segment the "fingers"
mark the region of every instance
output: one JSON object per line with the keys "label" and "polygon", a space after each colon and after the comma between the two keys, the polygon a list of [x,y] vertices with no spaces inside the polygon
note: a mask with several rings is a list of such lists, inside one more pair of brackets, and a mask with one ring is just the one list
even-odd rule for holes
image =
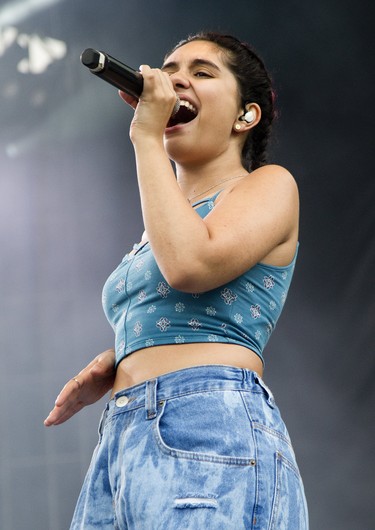
{"label": "fingers", "polygon": [[85,406],[95,402],[99,399],[112,387],[115,373],[115,350],[109,349],[99,355],[93,360],[82,370],[65,384],[55,401],[55,406],[43,423],[45,426],[58,425],[66,421],[79,411]]}
{"label": "fingers", "polygon": [[55,406],[53,410],[52,410],[44,421],[44,425],[47,427],[58,424],[58,422],[62,415],[62,411],[57,407]]}
{"label": "fingers", "polygon": [[118,93],[122,100],[124,101],[134,109],[135,109],[138,103],[138,99],[130,95],[123,91],[119,90]]}
{"label": "fingers", "polygon": [[78,379],[77,377],[73,377],[72,380],[73,381],[77,384],[79,389],[81,389],[83,385]]}
{"label": "fingers", "polygon": [[63,406],[67,401],[74,399],[81,389],[83,385],[82,382],[79,386],[77,378],[73,378],[65,384],[63,388],[57,397],[55,401],[55,406],[59,407]]}
{"label": "fingers", "polygon": [[90,369],[90,373],[94,378],[107,377],[115,372],[115,352],[113,349],[109,349],[97,356],[95,360],[96,361]]}
{"label": "fingers", "polygon": [[[150,101],[156,96],[157,99],[161,99],[165,103],[167,99],[175,102],[176,96],[172,82],[168,74],[156,68],[152,68],[148,65],[141,65],[139,69],[144,79],[144,86],[141,97],[141,101]],[[139,103],[138,99],[120,90],[119,95],[124,101],[135,109]]]}
{"label": "fingers", "polygon": [[48,416],[44,421],[44,425],[47,427],[56,425],[60,425],[69,419],[78,412],[85,406],[83,402],[77,402],[72,405],[68,408],[55,406]]}
{"label": "fingers", "polygon": [[157,68],[151,68],[147,65],[141,65],[140,70],[144,78],[145,84],[144,91],[149,88],[153,89],[157,88],[161,88],[163,92],[169,95],[175,95],[175,93],[173,85],[169,75],[161,70]]}
{"label": "fingers", "polygon": [[[153,89],[157,88],[159,84],[159,86],[163,87],[169,91],[173,91],[173,87],[168,75],[160,70],[158,69],[152,69],[147,65],[140,65],[140,71],[141,71],[145,81],[145,85],[144,89],[142,93],[143,97]],[[137,107],[139,100],[133,96],[121,90],[118,91],[120,97],[124,101],[134,109]]]}
{"label": "fingers", "polygon": [[56,398],[54,407],[44,422],[45,426],[57,425],[67,420],[84,407],[83,401],[79,400],[79,396],[82,386],[77,385],[77,378],[74,378],[67,382],[60,393]]}

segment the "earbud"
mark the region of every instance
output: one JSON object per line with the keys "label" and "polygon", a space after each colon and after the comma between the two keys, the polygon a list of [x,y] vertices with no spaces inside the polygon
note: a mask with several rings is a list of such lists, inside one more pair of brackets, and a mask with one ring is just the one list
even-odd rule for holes
{"label": "earbud", "polygon": [[253,110],[249,110],[249,111],[244,114],[244,115],[240,117],[240,120],[245,121],[248,123],[252,123],[254,121],[255,117],[254,112]]}

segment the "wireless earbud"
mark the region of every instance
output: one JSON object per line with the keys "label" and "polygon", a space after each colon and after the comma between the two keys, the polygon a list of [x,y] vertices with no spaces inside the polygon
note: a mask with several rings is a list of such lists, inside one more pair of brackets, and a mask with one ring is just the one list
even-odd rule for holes
{"label": "wireless earbud", "polygon": [[252,123],[253,122],[255,118],[254,112],[255,111],[251,110],[247,112],[242,116],[241,115],[240,120],[245,121],[248,123]]}

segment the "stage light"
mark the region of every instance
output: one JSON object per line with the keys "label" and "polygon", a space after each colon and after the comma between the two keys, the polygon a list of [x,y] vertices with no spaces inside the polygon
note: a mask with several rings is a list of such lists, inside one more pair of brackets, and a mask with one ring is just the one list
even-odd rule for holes
{"label": "stage light", "polygon": [[9,2],[4,6],[0,8],[0,27],[12,25],[20,22],[32,15],[36,12],[47,8],[51,6],[60,2],[62,0],[17,0],[19,1]]}
{"label": "stage light", "polygon": [[6,50],[8,48],[15,42],[18,34],[18,32],[17,28],[13,26],[8,26],[10,27],[6,27],[2,31],[0,27],[0,56],[2,56]]}
{"label": "stage light", "polygon": [[67,49],[66,43],[60,40],[49,38],[42,38],[35,34],[31,35],[22,34],[18,37],[17,41],[20,46],[28,49],[28,57],[23,59],[18,63],[17,68],[19,72],[24,73],[40,74],[45,71],[50,64],[65,57]]}

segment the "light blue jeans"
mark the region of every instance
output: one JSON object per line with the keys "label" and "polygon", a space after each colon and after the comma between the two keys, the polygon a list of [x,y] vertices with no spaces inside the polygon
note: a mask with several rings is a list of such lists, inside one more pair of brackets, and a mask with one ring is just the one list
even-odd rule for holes
{"label": "light blue jeans", "polygon": [[99,428],[99,439],[74,514],[71,529],[138,530],[308,530],[308,516],[303,486],[288,433],[270,391],[256,373],[234,367],[210,365],[190,368],[171,373],[119,392],[106,406]]}

